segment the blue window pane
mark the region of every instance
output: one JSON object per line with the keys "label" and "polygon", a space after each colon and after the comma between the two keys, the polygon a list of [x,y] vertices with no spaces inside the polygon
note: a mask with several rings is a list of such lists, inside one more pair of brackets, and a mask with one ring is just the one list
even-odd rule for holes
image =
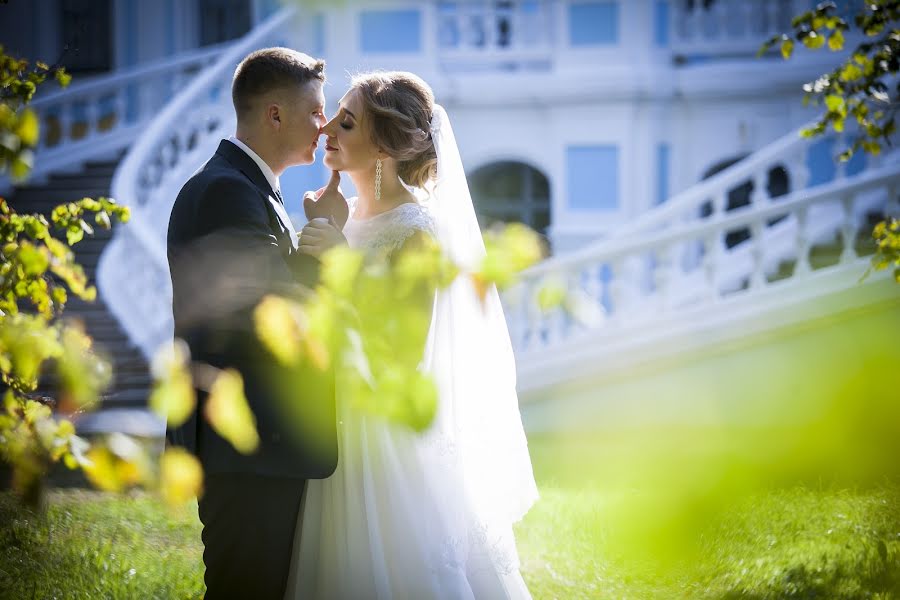
{"label": "blue window pane", "polygon": [[569,146],[566,150],[566,160],[568,191],[568,205],[571,210],[599,212],[617,210],[619,205],[618,172],[618,148],[614,146]]}
{"label": "blue window pane", "polygon": [[660,144],[657,149],[657,194],[656,203],[661,204],[667,200],[669,196],[669,181],[670,159],[670,150],[668,144]]}
{"label": "blue window pane", "polygon": [[360,45],[363,52],[419,52],[421,48],[421,16],[419,10],[385,10],[383,11],[365,11],[361,12],[360,28]]}
{"label": "blue window pane", "polygon": [[571,46],[582,46],[609,45],[618,43],[618,2],[591,2],[591,3],[570,4],[568,12],[569,32]]}
{"label": "blue window pane", "polygon": [[654,5],[654,40],[656,45],[663,47],[667,46],[669,42],[669,2],[666,0],[657,0]]}

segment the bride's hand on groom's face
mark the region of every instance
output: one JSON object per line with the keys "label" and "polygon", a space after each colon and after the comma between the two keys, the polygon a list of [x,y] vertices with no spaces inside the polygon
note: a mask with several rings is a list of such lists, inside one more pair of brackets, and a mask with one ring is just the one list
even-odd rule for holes
{"label": "bride's hand on groom's face", "polygon": [[339,186],[340,182],[340,172],[332,171],[331,177],[327,185],[314,192],[305,192],[303,200],[304,211],[309,221],[319,217],[331,218],[341,230],[349,217],[349,209],[347,203]]}
{"label": "bride's hand on groom's face", "polygon": [[304,226],[300,233],[299,244],[299,251],[319,258],[326,251],[338,245],[347,245],[346,239],[333,217],[327,219],[319,217],[312,220]]}

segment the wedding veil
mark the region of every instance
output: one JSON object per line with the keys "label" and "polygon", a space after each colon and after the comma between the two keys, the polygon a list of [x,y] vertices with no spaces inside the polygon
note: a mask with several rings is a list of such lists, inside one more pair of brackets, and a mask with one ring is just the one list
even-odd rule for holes
{"label": "wedding veil", "polygon": [[[448,288],[437,293],[424,365],[434,378],[439,391],[438,426],[449,433],[454,442],[464,485],[482,533],[501,532],[523,517],[538,496],[518,405],[515,360],[498,292],[492,285],[483,301],[478,296],[470,278],[463,274]],[[445,109],[435,103],[431,125],[431,133],[437,155],[437,180],[428,203],[435,223],[437,241],[455,262],[466,268],[475,268],[485,255],[485,248],[454,134]]]}

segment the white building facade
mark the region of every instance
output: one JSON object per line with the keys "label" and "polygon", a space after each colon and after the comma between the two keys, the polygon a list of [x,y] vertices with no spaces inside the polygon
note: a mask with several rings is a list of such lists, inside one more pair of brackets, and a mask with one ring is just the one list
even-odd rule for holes
{"label": "white building facade", "polygon": [[[757,49],[770,34],[787,30],[792,15],[811,6],[808,1],[548,0],[441,1],[377,0],[326,4],[295,2],[301,12],[292,45],[329,61],[328,101],[332,109],[348,84],[346,74],[377,68],[412,70],[430,83],[452,117],[478,207],[485,220],[521,220],[547,233],[555,252],[570,250],[605,234],[725,165],[754,151],[800,125],[813,114],[802,108],[800,85],[835,60],[824,52],[783,63],[778,56],[755,57]],[[44,61],[66,63],[78,79],[99,78],[227,44],[250,31],[282,7],[277,0],[198,0],[143,2],[136,0],[42,0],[29,4],[14,4],[4,10],[18,12],[1,27],[7,50]],[[285,175],[285,185],[298,213],[300,193],[325,181],[321,169],[300,167]],[[179,92],[170,80],[155,90],[170,98]],[[133,93],[125,103],[126,118],[140,111]],[[827,169],[832,157],[826,150],[816,170]],[[110,110],[99,96],[99,111]]]}
{"label": "white building facade", "polygon": [[[819,323],[876,304],[900,316],[900,299],[886,276],[873,276],[860,286],[871,249],[871,223],[887,214],[900,214],[900,153],[834,163],[844,139],[801,140],[797,129],[820,111],[802,106],[802,84],[833,68],[846,54],[801,49],[786,63],[776,51],[757,58],[757,50],[770,36],[789,30],[791,17],[815,5],[811,0],[347,0],[337,3],[261,0],[42,0],[1,8],[0,38],[10,53],[69,65],[78,80],[66,91],[45,93],[33,103],[44,125],[34,180],[79,169],[86,160],[127,150],[113,177],[111,195],[132,208],[132,219],[103,251],[96,277],[101,294],[133,344],[148,357],[171,336],[170,286],[165,255],[166,224],[177,190],[235,128],[229,90],[232,70],[243,56],[260,46],[287,45],[328,60],[327,112],[333,112],[353,73],[374,69],[409,70],[427,80],[453,121],[477,210],[483,221],[522,221],[546,234],[554,257],[529,272],[520,287],[507,294],[507,317],[518,362],[520,396],[546,424],[555,409],[546,399],[573,398],[590,405],[608,378],[632,372],[637,380],[647,364],[686,364],[813,320]],[[536,309],[533,294],[547,275],[563,281],[583,307],[604,317],[587,325],[560,310],[545,315]],[[328,175],[319,164],[291,169],[281,177],[289,209],[302,224],[301,193],[322,186]]]}

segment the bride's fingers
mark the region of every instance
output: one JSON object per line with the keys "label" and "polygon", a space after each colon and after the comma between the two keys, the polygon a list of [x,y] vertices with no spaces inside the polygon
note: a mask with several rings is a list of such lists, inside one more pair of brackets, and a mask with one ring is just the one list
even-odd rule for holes
{"label": "bride's fingers", "polygon": [[322,250],[318,245],[314,244],[305,243],[301,242],[298,247],[298,251],[302,253],[317,256],[321,254]]}

